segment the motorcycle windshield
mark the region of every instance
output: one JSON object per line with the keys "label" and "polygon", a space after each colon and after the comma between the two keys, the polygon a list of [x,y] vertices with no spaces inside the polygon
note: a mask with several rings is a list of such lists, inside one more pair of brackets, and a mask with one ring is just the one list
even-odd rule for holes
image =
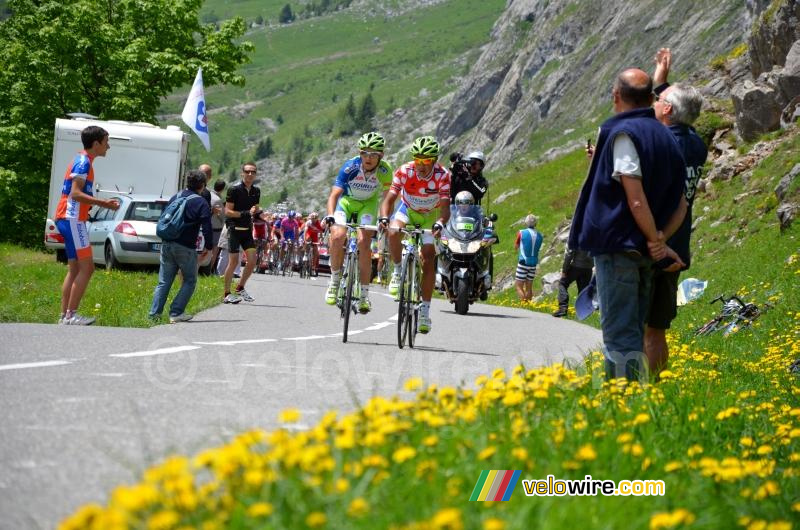
{"label": "motorcycle windshield", "polygon": [[483,234],[483,214],[480,207],[473,205],[471,206],[461,205],[451,207],[451,216],[447,226],[449,234],[453,237],[463,240],[471,240],[481,238]]}

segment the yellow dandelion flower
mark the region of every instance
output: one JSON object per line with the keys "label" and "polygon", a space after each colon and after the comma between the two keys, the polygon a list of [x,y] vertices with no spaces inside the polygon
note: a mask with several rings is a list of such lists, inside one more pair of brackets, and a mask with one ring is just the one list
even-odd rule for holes
{"label": "yellow dandelion flower", "polygon": [[405,381],[404,386],[403,385],[404,390],[408,392],[412,392],[417,390],[421,388],[423,384],[423,379],[416,377],[415,378],[411,378]]}
{"label": "yellow dandelion flower", "polygon": [[522,461],[527,460],[528,456],[528,450],[522,447],[517,447],[513,449],[512,449],[511,453],[514,458]]}
{"label": "yellow dandelion flower", "polygon": [[743,446],[747,447],[751,447],[755,444],[754,443],[753,439],[750,437],[742,437],[740,440],[740,444]]}
{"label": "yellow dandelion flower", "polygon": [[363,497],[359,497],[352,500],[348,507],[347,512],[348,516],[356,518],[365,516],[369,511],[369,505]]}
{"label": "yellow dandelion flower", "polygon": [[334,490],[338,493],[344,493],[348,491],[350,487],[350,484],[348,480],[344,478],[340,478],[335,481],[334,486]]}
{"label": "yellow dandelion flower", "polygon": [[704,451],[703,447],[698,444],[696,444],[692,446],[687,450],[687,455],[691,458],[699,454],[702,454]]}
{"label": "yellow dandelion flower", "polygon": [[680,462],[676,461],[671,461],[664,466],[664,471],[668,473],[681,469],[684,465]]}
{"label": "yellow dandelion flower", "polygon": [[576,459],[582,461],[594,461],[597,457],[597,453],[593,448],[591,444],[585,444],[579,448],[575,456]]}
{"label": "yellow dandelion flower", "polygon": [[430,521],[431,527],[435,529],[462,530],[464,527],[460,510],[453,508],[445,508],[436,513]]}
{"label": "yellow dandelion flower", "polygon": [[520,403],[524,400],[524,394],[519,391],[512,391],[507,393],[502,402],[506,406],[512,406],[516,405]]}
{"label": "yellow dandelion flower", "polygon": [[627,432],[619,435],[616,440],[619,444],[629,443],[633,441],[634,437],[632,433]]}
{"label": "yellow dandelion flower", "polygon": [[645,413],[641,413],[636,415],[633,421],[633,426],[646,423],[650,421],[650,416]]}
{"label": "yellow dandelion flower", "polygon": [[295,409],[286,409],[281,412],[279,416],[279,422],[284,423],[294,423],[298,422],[301,416],[299,410]]}
{"label": "yellow dandelion flower", "polygon": [[416,451],[413,447],[407,446],[403,446],[394,451],[392,458],[396,463],[402,463],[416,456]]}
{"label": "yellow dandelion flower", "polygon": [[431,435],[426,437],[422,440],[422,444],[427,447],[431,447],[436,445],[437,444],[439,440],[438,436],[434,435]]}
{"label": "yellow dandelion flower", "polygon": [[767,445],[761,445],[757,450],[757,454],[760,455],[766,455],[772,453],[773,450],[772,450],[771,446]]}
{"label": "yellow dandelion flower", "polygon": [[272,504],[265,502],[259,502],[250,506],[247,511],[247,516],[255,518],[268,516],[272,514],[274,510]]}
{"label": "yellow dandelion flower", "polygon": [[496,368],[492,373],[492,374],[491,378],[494,379],[498,380],[502,380],[506,379],[506,375],[505,371],[501,368]]}
{"label": "yellow dandelion flower", "polygon": [[173,528],[179,522],[179,516],[174,510],[162,510],[149,517],[147,523],[148,529],[155,530],[165,530]]}
{"label": "yellow dandelion flower", "polygon": [[659,374],[660,379],[663,381],[676,378],[676,377],[675,373],[669,370],[662,370]]}
{"label": "yellow dandelion flower", "polygon": [[482,450],[478,455],[479,460],[485,460],[489,458],[495,454],[497,450],[496,446],[489,446]]}
{"label": "yellow dandelion flower", "polygon": [[633,444],[631,448],[631,452],[632,456],[636,456],[636,457],[640,456],[644,453],[644,449],[641,444],[637,443]]}
{"label": "yellow dandelion flower", "polygon": [[483,522],[483,530],[505,530],[506,526],[504,521],[500,519],[496,518],[489,518]]}
{"label": "yellow dandelion flower", "polygon": [[321,512],[311,512],[307,517],[305,521],[307,526],[311,528],[317,528],[323,526],[327,523],[327,518],[325,514]]}
{"label": "yellow dandelion flower", "polygon": [[800,502],[795,502],[797,503],[792,504],[791,508],[793,511],[800,512]]}
{"label": "yellow dandelion flower", "polygon": [[650,530],[656,530],[666,528],[673,528],[680,525],[689,525],[693,523],[696,517],[686,509],[679,508],[672,512],[663,512],[652,515],[650,521]]}

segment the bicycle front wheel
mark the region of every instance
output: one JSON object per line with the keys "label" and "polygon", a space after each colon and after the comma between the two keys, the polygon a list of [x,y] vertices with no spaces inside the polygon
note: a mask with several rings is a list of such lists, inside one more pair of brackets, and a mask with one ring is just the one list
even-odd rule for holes
{"label": "bicycle front wheel", "polygon": [[407,312],[409,316],[407,320],[407,331],[409,348],[413,348],[417,332],[418,323],[419,303],[421,298],[420,285],[420,273],[417,261],[416,256],[412,256],[409,264],[411,268],[410,280],[408,287],[408,293]]}
{"label": "bicycle front wheel", "polygon": [[343,343],[347,343],[349,321],[352,310],[354,285],[356,276],[358,272],[357,265],[357,259],[355,253],[348,254],[345,270],[345,291],[343,297],[342,315],[343,317]]}
{"label": "bicycle front wheel", "polygon": [[407,287],[409,266],[411,265],[410,256],[407,255],[402,262],[398,292],[399,297],[397,325],[398,339],[398,345],[401,350],[404,346],[408,331],[408,324],[411,319],[411,314],[407,311],[408,307],[408,294]]}

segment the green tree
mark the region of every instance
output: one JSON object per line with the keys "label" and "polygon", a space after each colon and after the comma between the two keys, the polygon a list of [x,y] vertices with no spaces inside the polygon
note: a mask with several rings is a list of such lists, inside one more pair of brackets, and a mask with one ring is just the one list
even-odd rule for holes
{"label": "green tree", "polygon": [[371,93],[372,92],[368,92],[361,101],[356,119],[357,128],[362,131],[366,131],[372,128],[373,119],[376,113],[376,105]]}
{"label": "green tree", "polygon": [[286,202],[288,199],[288,190],[284,187],[283,186],[280,193],[278,202]]}
{"label": "green tree", "polygon": [[90,113],[101,118],[154,122],[163,98],[177,88],[190,85],[199,67],[203,68],[205,87],[220,84],[244,85],[244,77],[236,71],[253,48],[250,42],[238,42],[246,28],[241,18],[225,21],[218,28],[211,24],[201,24],[198,14],[203,0],[150,0],[98,2],[89,0],[40,1],[28,0],[10,0],[7,5],[13,15],[0,23],[0,187],[0,206],[11,218],[0,224],[0,239],[33,244],[41,240],[41,225],[46,213],[55,119],[77,111]]}
{"label": "green tree", "polygon": [[270,136],[265,139],[260,141],[257,147],[256,152],[256,159],[262,159],[270,157],[274,152],[273,144]]}
{"label": "green tree", "polygon": [[284,24],[289,24],[295,20],[295,16],[291,8],[290,4],[285,4],[281,10],[279,16],[279,23]]}
{"label": "green tree", "polygon": [[358,115],[353,94],[351,93],[346,103],[339,112],[339,115],[337,132],[339,136],[347,136],[354,133],[357,127],[357,123],[356,122]]}

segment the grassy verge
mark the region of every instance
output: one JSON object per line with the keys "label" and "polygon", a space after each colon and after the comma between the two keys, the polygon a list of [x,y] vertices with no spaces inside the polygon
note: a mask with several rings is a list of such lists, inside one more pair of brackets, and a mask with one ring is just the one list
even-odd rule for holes
{"label": "grassy verge", "polygon": [[[0,298],[4,301],[0,309],[0,322],[56,323],[60,312],[60,291],[67,267],[56,262],[53,255],[2,243],[0,247],[0,260],[5,266],[5,272],[0,280]],[[145,271],[107,271],[98,267],[93,276],[81,304],[80,311],[84,314],[97,317],[97,325],[132,327],[148,327],[152,325],[147,316],[158,277],[157,270]],[[187,312],[194,313],[219,304],[222,287],[217,277],[200,277],[194,294],[187,308]],[[168,300],[176,294],[179,284],[176,280]]]}

